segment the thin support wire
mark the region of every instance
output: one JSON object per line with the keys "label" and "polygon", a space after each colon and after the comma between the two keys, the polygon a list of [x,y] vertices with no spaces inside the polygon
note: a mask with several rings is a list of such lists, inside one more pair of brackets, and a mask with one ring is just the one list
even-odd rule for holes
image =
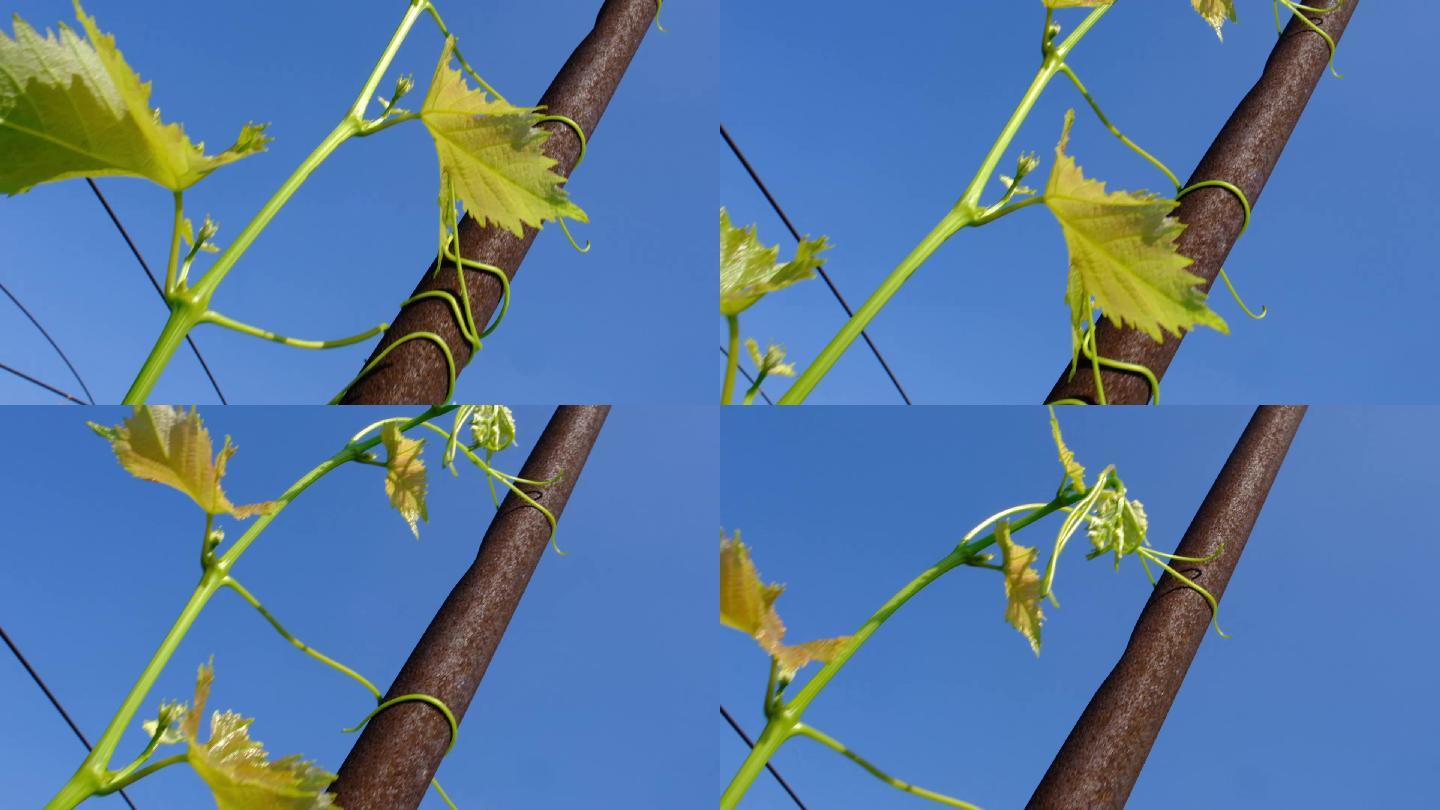
{"label": "thin support wire", "polygon": [[[39,674],[31,665],[15,643],[0,625],[0,637],[32,679],[36,683],[76,736],[85,746],[88,752],[93,747],[87,738]],[[128,806],[133,810],[138,810],[123,789],[118,792]]]}
{"label": "thin support wire", "polygon": [[38,320],[4,284],[0,282],[0,289],[37,329],[60,357],[82,388],[90,404],[94,405],[94,399],[88,387],[64,351]]}
{"label": "thin support wire", "polygon": [[75,404],[82,405],[91,404],[76,396],[5,364],[0,363],[0,369],[66,399]]}
{"label": "thin support wire", "polygon": [[[807,810],[806,806],[793,789],[772,764],[767,763],[766,768],[801,810]],[[754,742],[722,704],[720,708],[721,714],[731,727],[750,748],[754,749]]]}
{"label": "thin support wire", "polygon": [[[720,134],[757,187],[797,242],[802,240],[801,235],[726,128],[721,123]],[[904,388],[885,358],[867,332],[863,330],[861,335],[906,405],[913,404]],[[854,312],[822,265],[815,268],[843,309],[848,317],[854,317]]]}
{"label": "thin support wire", "polygon": [[[165,301],[165,294],[157,278],[96,183],[87,176],[86,181],[133,254],[148,277],[158,295]],[[222,404],[228,403],[213,373],[192,337],[188,334],[185,339],[210,382]]]}

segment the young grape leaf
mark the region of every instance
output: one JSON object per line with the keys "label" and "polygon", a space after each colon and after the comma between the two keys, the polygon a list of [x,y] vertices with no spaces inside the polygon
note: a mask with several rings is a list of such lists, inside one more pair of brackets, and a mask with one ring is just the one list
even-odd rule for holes
{"label": "young grape leaf", "polygon": [[212,713],[209,742],[201,743],[198,737],[200,719],[204,712],[213,679],[213,663],[200,666],[193,706],[180,724],[180,735],[188,744],[187,761],[210,787],[219,810],[341,810],[326,789],[337,777],[294,754],[271,762],[261,743],[248,737],[248,729],[253,720],[230,711]]}
{"label": "young grape leaf", "polygon": [[507,406],[499,405],[482,405],[476,407],[471,420],[471,429],[474,440],[480,447],[492,452],[498,452],[507,448],[514,444],[516,436],[516,428],[513,414]]}
{"label": "young grape leaf", "polygon": [[1169,216],[1178,202],[1144,193],[1107,192],[1104,183],[1085,177],[1074,159],[1065,153],[1075,112],[1068,110],[1044,200],[1061,225],[1070,256],[1067,298],[1076,332],[1090,317],[1092,299],[1114,324],[1134,327],[1160,342],[1166,329],[1178,336],[1185,329],[1204,324],[1228,334],[1227,323],[1206,305],[1206,295],[1196,287],[1204,280],[1185,270],[1193,261],[1179,254],[1174,242],[1185,226]]}
{"label": "young grape leaf", "polygon": [[540,227],[544,221],[566,217],[586,223],[588,215],[570,200],[563,188],[565,178],[551,170],[557,163],[540,149],[551,134],[538,126],[538,116],[534,108],[518,108],[501,101],[489,99],[483,90],[471,90],[461,72],[453,67],[454,39],[447,38],[426,98],[420,111],[421,119],[433,137],[440,162],[442,193],[453,181],[454,191],[469,214],[482,225],[494,224],[518,236],[523,236],[523,226]]}
{"label": "young grape leaf", "polygon": [[1064,442],[1058,421],[1052,407],[1050,413],[1050,422],[1054,441],[1057,447],[1059,459],[1071,484],[1077,493],[1085,493],[1087,489],[1084,478],[1085,472],[1084,467],[1077,462],[1073,453]]}
{"label": "young grape leaf", "polygon": [[262,125],[246,124],[232,147],[217,155],[205,155],[204,144],[192,144],[179,124],[164,124],[149,103],[151,88],[126,64],[111,35],[102,33],[76,0],[75,11],[88,37],[88,42],[62,23],[57,36],[48,30],[44,36],[16,16],[13,40],[0,31],[0,155],[0,191],[13,195],[42,183],[83,176],[122,175],[146,178],[174,192],[186,189],[220,166],[263,151],[269,140]]}
{"label": "young grape leaf", "polygon": [[185,737],[180,725],[184,720],[188,710],[184,703],[173,701],[162,703],[157,719],[144,721],[141,726],[147,734],[153,738],[158,734],[159,744],[166,745],[177,744],[184,741]]}
{"label": "young grape leaf", "polygon": [[1114,552],[1117,571],[1122,559],[1145,545],[1148,528],[1148,519],[1140,501],[1127,499],[1124,488],[1108,491],[1097,503],[1090,517],[1087,532],[1094,549],[1089,556],[1092,558],[1108,552]]}
{"label": "young grape leaf", "polygon": [[385,489],[391,503],[405,519],[415,537],[419,538],[418,520],[429,521],[425,499],[427,487],[426,472],[421,456],[424,440],[405,437],[395,423],[388,423],[382,430],[382,441],[387,451]]}
{"label": "young grape leaf", "polygon": [[825,262],[817,255],[830,247],[825,237],[802,240],[792,261],[778,264],[779,245],[767,247],[758,241],[755,224],[743,229],[733,226],[726,210],[720,210],[720,309],[722,315],[731,316],[739,314],[767,294],[815,276],[814,270]]}
{"label": "young grape leaf", "polygon": [[1212,26],[1219,38],[1223,41],[1222,26],[1227,19],[1232,22],[1239,21],[1234,5],[1234,0],[1191,0],[1193,8]]}
{"label": "young grape leaf", "polygon": [[132,415],[119,426],[105,427],[90,421],[89,426],[109,442],[118,460],[125,469],[137,478],[170,486],[186,494],[210,515],[228,514],[240,519],[272,512],[280,505],[274,501],[236,506],[229,501],[221,486],[228,459],[236,450],[227,436],[221,450],[211,460],[212,442],[197,412],[173,406],[136,406]]}
{"label": "young grape leaf", "polygon": [[784,644],[785,627],[774,608],[774,602],[783,591],[783,586],[776,584],[764,585],[737,530],[733,539],[726,539],[722,529],[721,536],[720,571],[720,613],[721,623],[752,636],[776,661],[781,677],[789,679],[802,667],[814,661],[828,662],[845,644],[849,637],[839,637],[791,645]]}
{"label": "young grape leaf", "polygon": [[1041,578],[1034,566],[1038,549],[1017,544],[1012,540],[1009,522],[1003,521],[996,525],[995,536],[1003,556],[1004,587],[1007,600],[1006,620],[1026,637],[1036,655],[1040,654],[1041,640],[1041,627],[1044,617],[1041,605]]}
{"label": "young grape leaf", "polygon": [[785,352],[783,347],[773,343],[768,344],[764,355],[760,353],[757,342],[752,338],[747,338],[745,344],[759,375],[764,376],[774,375],[789,377],[795,376],[794,364],[785,362]]}

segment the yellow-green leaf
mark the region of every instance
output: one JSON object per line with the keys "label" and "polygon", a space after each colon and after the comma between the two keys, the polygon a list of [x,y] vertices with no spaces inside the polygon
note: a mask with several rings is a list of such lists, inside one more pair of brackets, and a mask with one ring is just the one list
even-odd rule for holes
{"label": "yellow-green leaf", "polygon": [[801,668],[810,663],[828,661],[845,645],[849,637],[839,637],[791,645],[783,644],[786,628],[774,608],[774,602],[785,589],[779,584],[763,584],[738,531],[732,539],[726,539],[722,530],[720,558],[720,613],[721,623],[752,636],[762,648],[776,660],[781,677],[789,679]]}
{"label": "yellow-green leaf", "polygon": [[1233,0],[1191,0],[1193,7],[1213,28],[1223,42],[1222,26],[1226,20],[1233,22],[1238,20]]}
{"label": "yellow-green leaf", "polygon": [[1052,407],[1050,411],[1050,422],[1054,441],[1057,447],[1058,456],[1069,480],[1078,493],[1085,493],[1087,489],[1084,478],[1085,472],[1084,467],[1077,462],[1073,453],[1064,442],[1058,421]]}
{"label": "yellow-green leaf", "polygon": [[415,537],[419,538],[418,522],[422,520],[429,521],[425,498],[427,489],[426,470],[421,456],[424,440],[405,437],[394,423],[388,423],[382,430],[382,441],[387,451],[385,489],[391,503],[405,519]]}
{"label": "yellow-green leaf", "polygon": [[720,307],[722,315],[731,316],[739,314],[767,294],[815,276],[815,270],[826,261],[818,255],[829,248],[826,238],[801,240],[794,259],[785,263],[778,263],[779,246],[766,246],[758,241],[756,226],[736,228],[723,207],[720,212]]}
{"label": "yellow-green leaf", "polygon": [[1013,543],[1008,520],[996,525],[995,536],[1003,557],[1002,564],[1007,605],[1005,614],[1006,620],[1026,637],[1038,657],[1041,645],[1041,627],[1044,617],[1041,605],[1041,578],[1034,566],[1037,556],[1037,549]]}
{"label": "yellow-green leaf", "polygon": [[1043,5],[1050,8],[1096,7],[1109,4],[1114,2],[1114,0],[1042,0]]}
{"label": "yellow-green leaf", "polygon": [[132,415],[120,425],[108,428],[91,422],[90,427],[109,441],[118,460],[127,471],[138,478],[170,486],[188,495],[209,515],[228,514],[241,519],[274,511],[279,506],[275,501],[236,506],[229,501],[221,486],[228,459],[236,450],[227,436],[221,450],[211,459],[212,441],[197,412],[173,406],[136,406]]}
{"label": "yellow-green leaf", "polygon": [[342,810],[334,801],[334,796],[324,791],[337,777],[294,754],[271,762],[261,742],[249,738],[248,730],[253,720],[229,711],[212,713],[209,742],[201,743],[198,738],[199,726],[213,679],[213,664],[205,664],[199,669],[194,704],[179,727],[188,744],[187,760],[212,791],[219,810]]}
{"label": "yellow-green leaf", "polygon": [[232,147],[217,155],[205,155],[204,144],[192,144],[179,124],[165,124],[149,103],[151,89],[125,61],[111,35],[102,33],[76,0],[75,12],[88,37],[86,41],[62,23],[58,35],[48,31],[43,35],[16,16],[13,40],[0,31],[0,156],[0,191],[14,195],[41,183],[83,176],[120,175],[142,177],[174,191],[186,189],[220,166],[264,150],[268,140],[263,125],[246,124]]}
{"label": "yellow-green leaf", "polygon": [[484,91],[470,88],[461,72],[453,67],[454,39],[448,37],[419,115],[434,139],[440,163],[442,198],[453,184],[453,191],[470,215],[482,225],[493,224],[521,237],[524,225],[538,228],[546,221],[568,217],[585,223],[587,214],[569,199],[564,189],[565,178],[552,170],[557,162],[541,150],[550,133],[538,127],[539,118],[534,108],[519,108],[487,97]]}
{"label": "yellow-green leaf", "polygon": [[1075,113],[1068,111],[1044,200],[1061,225],[1070,255],[1069,279],[1066,299],[1071,309],[1073,327],[1078,331],[1091,315],[1093,302],[1116,325],[1131,326],[1161,342],[1165,329],[1179,336],[1183,330],[1203,325],[1228,333],[1226,322],[1206,305],[1206,295],[1198,287],[1204,280],[1186,270],[1192,260],[1179,254],[1175,241],[1185,226],[1170,216],[1178,202],[1146,193],[1106,192],[1105,183],[1086,178],[1073,158],[1065,153]]}

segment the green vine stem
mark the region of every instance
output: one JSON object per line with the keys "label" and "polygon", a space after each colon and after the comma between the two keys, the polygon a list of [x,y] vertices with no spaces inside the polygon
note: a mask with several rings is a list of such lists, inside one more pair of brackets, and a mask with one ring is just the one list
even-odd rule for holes
{"label": "green vine stem", "polygon": [[262,207],[193,287],[176,278],[173,271],[179,249],[180,233],[180,197],[176,195],[177,223],[172,234],[171,271],[167,273],[167,296],[171,314],[122,402],[126,404],[141,404],[146,400],[179,345],[194,327],[203,322],[216,288],[262,232],[309,177],[328,157],[350,138],[370,134],[363,114],[380,82],[415,23],[430,7],[429,1],[411,0],[409,7],[345,117],[302,162]]}
{"label": "green vine stem", "polygon": [[813,390],[860,334],[913,274],[944,242],[964,228],[976,225],[985,213],[980,206],[980,198],[1020,128],[1051,81],[1060,72],[1068,55],[1092,28],[1114,5],[1108,4],[1095,8],[1060,45],[1046,46],[1041,67],[984,159],[981,166],[956,204],[900,263],[830,341],[777,403],[784,405],[802,404]]}
{"label": "green vine stem", "polygon": [[[244,553],[293,500],[326,475],[348,462],[357,460],[382,442],[379,436],[362,441],[353,441],[302,476],[279,497],[273,511],[259,516],[222,556],[214,557],[207,551],[204,556],[206,563],[202,576],[174,623],[128,693],[99,740],[64,787],[45,806],[45,810],[70,810],[90,796],[120,789],[114,772],[108,767],[122,739],[158,678],[208,602],[226,583],[231,571]],[[457,405],[431,407],[419,415],[405,419],[401,429],[408,430],[454,410]],[[130,773],[129,782],[154,770],[153,766]],[[212,519],[207,517],[207,539]]]}
{"label": "green vine stem", "polygon": [[804,713],[829,683],[860,648],[895,612],[930,584],[957,567],[974,564],[978,555],[997,541],[993,530],[980,538],[973,538],[979,530],[1018,510],[1027,512],[1010,525],[1013,534],[1052,513],[1071,507],[1085,496],[1066,491],[1044,505],[1029,504],[1005,510],[989,518],[974,529],[949,553],[906,585],[878,609],[788,703],[776,699],[770,702],[769,720],[753,748],[723,793],[720,802],[720,810],[734,810],[749,788],[781,745],[798,733],[797,728]]}
{"label": "green vine stem", "polygon": [[728,334],[728,341],[727,356],[721,400],[721,405],[730,405],[733,401],[733,393],[739,361],[740,341],[740,331],[737,315],[727,316]]}

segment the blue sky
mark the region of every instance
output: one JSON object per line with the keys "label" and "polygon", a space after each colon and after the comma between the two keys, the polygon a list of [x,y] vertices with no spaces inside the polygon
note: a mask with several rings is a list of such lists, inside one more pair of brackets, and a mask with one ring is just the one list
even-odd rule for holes
{"label": "blue sky", "polygon": [[[714,534],[718,447],[712,410],[623,408],[614,409],[561,521],[558,540],[569,556],[544,556],[439,776],[462,808],[579,807],[683,807],[711,774],[713,696],[679,663],[710,659],[714,647],[694,632],[710,622],[711,602],[694,598],[694,583],[710,576],[712,559],[684,539]],[[199,512],[179,493],[126,475],[77,409],[11,409],[7,417],[26,428],[9,432],[3,524],[7,560],[0,570],[0,619],[93,740],[98,736],[186,599],[195,580]],[[492,509],[480,475],[431,474],[430,518],[418,543],[386,501],[380,469],[351,466],[332,474],[293,503],[239,563],[236,574],[297,636],[387,686],[449,590],[472,559]],[[275,753],[301,752],[337,768],[355,738],[338,730],[359,720],[374,704],[364,689],[291,648],[236,596],[221,594],[207,608],[145,705],[192,695],[195,667],[214,654],[217,674],[212,704],[257,717],[253,733]],[[238,501],[272,498],[378,414],[343,409],[215,408],[201,411],[214,435],[232,434],[241,449],[231,461],[226,490]],[[66,780],[84,751],[7,651],[0,656],[0,782],[7,807],[39,807]],[[198,776],[176,767],[137,785],[131,795],[142,809],[213,806]],[[499,455],[505,470],[517,471],[550,415],[550,408],[517,408],[522,447]],[[138,722],[121,749],[133,755],[144,745]],[[88,418],[117,423],[126,411],[106,407]],[[119,797],[93,800],[96,808],[123,808]],[[423,807],[444,807],[432,795]]]}
{"label": "blue sky", "polygon": [[[1268,401],[1426,403],[1440,395],[1431,374],[1411,372],[1408,346],[1429,345],[1439,337],[1431,308],[1440,288],[1433,266],[1440,240],[1429,194],[1440,174],[1422,152],[1438,135],[1435,111],[1414,99],[1414,54],[1428,49],[1428,31],[1414,22],[1420,3],[1363,2],[1339,49],[1338,64],[1346,79],[1323,79],[1256,209],[1255,223],[1231,255],[1226,267],[1250,305],[1271,307],[1265,322],[1249,321],[1222,288],[1212,303],[1232,327],[1229,338],[1207,329],[1188,337],[1162,388],[1167,402],[1229,404]],[[1043,8],[1036,1],[971,3],[919,0],[887,14],[836,13],[828,3],[734,0],[722,18],[721,118],[802,232],[831,237],[829,270],[856,307],[954,203],[1035,72]],[[937,253],[875,321],[870,331],[917,403],[1028,403],[1042,400],[1068,357],[1064,243],[1053,217],[1039,207],[955,238]],[[1257,76],[1276,38],[1269,2],[1238,2],[1241,21],[1226,27],[1223,46],[1184,0],[1119,4],[1074,52],[1071,62],[1116,125],[1185,178]],[[1001,166],[1008,171],[1020,150],[1034,150],[1049,165],[1067,107],[1079,112],[1071,150],[1088,173],[1122,189],[1168,190],[1164,177],[1108,135],[1064,79],[1052,84]],[[820,281],[780,292],[741,316],[744,334],[784,343],[803,367],[844,322],[844,314]],[[719,137],[710,136],[719,171],[721,200],[739,224],[758,222],[763,240],[793,249],[793,241]],[[809,402],[888,403],[900,400],[874,359],[859,342],[814,393]],[[1058,16],[1072,28],[1084,13],[1072,10]],[[715,318],[713,335],[723,342],[723,320]],[[766,389],[783,393],[784,379]]]}
{"label": "blue sky", "polygon": [[[1433,687],[1434,655],[1424,641],[1438,614],[1423,582],[1399,571],[1427,572],[1440,562],[1425,504],[1433,501],[1434,414],[1423,410],[1311,408],[1221,605],[1221,623],[1232,639],[1207,636],[1135,789],[1133,807],[1412,807],[1429,793],[1430,719],[1440,711]],[[777,606],[794,642],[849,633],[903,584],[945,554],[970,527],[1001,507],[1050,497],[1060,476],[1043,408],[916,408],[897,421],[891,413],[825,407],[798,418],[766,409],[724,414],[721,522],[741,531],[764,578],[789,586]],[[903,779],[995,809],[1022,806],[1095,689],[1121,652],[1150,588],[1136,562],[1085,561],[1083,549],[1071,548],[1056,580],[1062,608],[1048,609],[1043,652],[1038,661],[1023,638],[1004,622],[1001,579],[989,571],[955,571],[928,588],[876,633],[815,703],[804,718]],[[1113,462],[1151,518],[1151,542],[1161,550],[1173,549],[1251,414],[1242,408],[1061,411],[1067,443],[1092,470]],[[784,746],[775,762],[811,807],[889,809],[934,806],[894,791],[835,754],[799,739]],[[767,660],[751,638],[718,625],[720,699],[755,734]],[[712,717],[721,788],[744,757],[744,745],[718,717]],[[768,776],[760,777],[742,809],[785,810],[794,807]],[[1059,523],[1052,519],[1017,535],[1021,543],[1046,547]]]}
{"label": "blue sky", "polygon": [[[458,402],[503,395],[519,402],[594,401],[657,403],[709,402],[712,387],[700,357],[711,333],[696,313],[713,311],[714,175],[692,168],[713,158],[707,144],[714,126],[715,4],[677,1],[663,9],[668,35],[651,30],[613,100],[569,189],[592,220],[573,229],[578,239],[594,242],[589,255],[576,255],[557,228],[545,229],[524,263],[506,321],[461,379]],[[342,116],[402,15],[401,1],[193,5],[172,0],[146,3],[143,14],[116,0],[91,0],[86,6],[156,92],[152,100],[195,139],[223,149],[247,120],[271,121],[271,151],[217,172],[186,195],[195,221],[210,211],[220,223],[224,245]],[[351,334],[392,318],[435,252],[437,173],[434,148],[422,126],[408,125],[345,146],[299,192],[220,288],[214,304],[235,318],[301,337],[325,338]],[[0,201],[0,275],[68,350],[100,402],[118,402],[163,325],[165,309],[85,184],[73,180]],[[525,3],[441,3],[441,10],[467,56],[488,80],[514,101],[535,101],[595,19],[594,0],[545,0]],[[368,347],[316,352],[290,349],[208,326],[194,333],[231,403],[324,403],[360,369]],[[157,273],[163,273],[169,237],[170,194],[146,181],[107,178],[100,183]],[[70,390],[77,387],[44,341],[6,300],[0,310],[1,361]],[[152,401],[214,401],[213,392],[189,350],[183,348],[152,396]],[[391,73],[414,72],[423,93],[443,43],[432,25],[421,24]],[[71,3],[60,0],[9,0],[3,6],[39,27],[74,21]],[[4,374],[0,398],[11,403],[54,403],[54,396]],[[690,374],[655,375],[654,368],[693,368]]]}

